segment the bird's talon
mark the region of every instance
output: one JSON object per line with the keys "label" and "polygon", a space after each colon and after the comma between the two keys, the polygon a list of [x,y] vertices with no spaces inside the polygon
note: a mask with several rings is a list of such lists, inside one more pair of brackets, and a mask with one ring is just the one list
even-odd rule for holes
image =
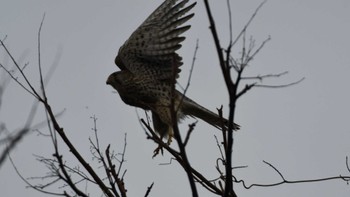
{"label": "bird's talon", "polygon": [[152,157],[152,158],[156,157],[159,153],[160,152],[163,156],[163,149],[161,145],[160,145],[152,152],[154,153]]}

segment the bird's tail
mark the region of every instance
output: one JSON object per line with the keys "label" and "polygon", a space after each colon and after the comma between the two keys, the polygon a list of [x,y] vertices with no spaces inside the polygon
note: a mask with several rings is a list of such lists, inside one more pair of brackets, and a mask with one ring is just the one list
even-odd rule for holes
{"label": "bird's tail", "polygon": [[[193,116],[201,119],[215,127],[221,130],[223,126],[226,130],[228,127],[229,122],[226,118],[222,118],[217,114],[203,107],[192,100],[186,97],[184,97],[182,102],[182,113],[185,115]],[[233,123],[233,129],[235,130],[239,130],[240,126],[237,124]]]}

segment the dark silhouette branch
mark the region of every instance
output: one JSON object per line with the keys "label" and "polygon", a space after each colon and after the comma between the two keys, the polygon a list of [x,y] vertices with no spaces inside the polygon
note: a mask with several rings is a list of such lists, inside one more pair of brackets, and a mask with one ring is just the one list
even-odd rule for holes
{"label": "dark silhouette branch", "polygon": [[42,19],[42,20],[40,24],[39,30],[38,33],[38,66],[40,78],[40,85],[42,93],[43,98],[45,102],[47,102],[47,98],[45,90],[44,80],[42,71],[41,58],[41,32],[43,24],[45,17],[45,12]]}
{"label": "dark silhouette branch", "polygon": [[[90,139],[89,138],[92,147],[92,151],[96,151],[92,153],[99,162],[101,162],[105,171],[111,190],[116,197],[123,196],[121,197],[126,197],[126,191],[123,179],[124,175],[123,173],[122,177],[119,177],[119,176],[122,166],[125,161],[124,156],[125,156],[126,146],[127,145],[126,140],[126,134],[125,134],[123,151],[121,154],[122,159],[119,162],[119,167],[117,173],[115,167],[115,166],[112,161],[112,159],[114,155],[110,153],[110,145],[108,145],[105,151],[105,156],[106,154],[107,162],[105,159],[103,154],[101,150],[98,136],[97,131],[97,119],[95,115],[91,117],[93,119],[94,125],[92,129],[94,131],[95,137],[95,143]],[[119,191],[119,193],[115,186],[115,182],[117,184]],[[119,194],[120,191],[120,196]]]}
{"label": "dark silhouette branch", "polygon": [[258,75],[257,76],[249,77],[243,77],[240,79],[245,80],[259,80],[261,83],[264,79],[269,78],[277,78],[285,75],[289,73],[288,71],[285,71],[280,73],[274,74]]}
{"label": "dark silhouette branch", "polygon": [[217,108],[218,113],[221,120],[221,125],[222,131],[221,129],[222,134],[222,138],[223,138],[222,144],[224,148],[225,154],[227,150],[227,131],[225,126],[223,125],[225,125],[223,115],[223,107],[222,104],[220,108]]}
{"label": "dark silhouette branch", "polygon": [[89,196],[77,188],[76,183],[72,180],[70,175],[67,171],[65,167],[64,163],[62,159],[62,155],[58,155],[57,153],[59,152],[57,152],[52,156],[56,157],[57,160],[59,164],[60,170],[62,171],[63,175],[61,175],[58,171],[58,177],[62,180],[66,182],[69,186],[78,196],[87,197]]}
{"label": "dark silhouette branch", "polygon": [[[222,142],[215,136],[216,143],[221,155],[216,160],[216,169],[219,174],[218,178],[210,179],[206,178],[191,165],[186,150],[186,146],[195,127],[195,123],[190,124],[186,135],[184,139],[182,138],[177,123],[178,117],[178,103],[175,103],[175,85],[177,72],[173,72],[173,82],[171,103],[169,107],[171,112],[172,127],[178,147],[177,151],[162,140],[152,129],[147,115],[147,121],[140,119],[142,125],[148,138],[154,141],[158,146],[154,153],[154,156],[164,149],[170,153],[173,157],[167,165],[171,164],[171,160],[176,160],[186,172],[192,192],[192,196],[198,196],[196,183],[198,183],[210,192],[217,195],[228,197],[237,197],[233,187],[233,183],[241,183],[247,190],[254,186],[269,187],[289,183],[288,184],[324,181],[336,179],[341,179],[348,182],[350,180],[350,176],[337,176],[319,179],[301,180],[294,181],[286,179],[280,171],[270,163],[263,161],[279,175],[282,181],[270,184],[252,184],[247,186],[243,180],[238,180],[233,174],[233,169],[246,168],[247,166],[232,167],[232,153],[234,140],[233,135],[233,124],[235,115],[236,101],[243,95],[254,87],[273,88],[282,88],[291,86],[300,83],[304,78],[292,83],[280,85],[268,85],[262,84],[262,80],[267,78],[280,77],[288,72],[274,74],[260,75],[253,77],[243,77],[244,70],[270,39],[270,36],[265,40],[256,48],[255,42],[251,37],[247,46],[246,33],[248,27],[255,17],[258,12],[266,1],[264,1],[260,4],[237,37],[233,41],[232,22],[232,15],[229,0],[227,0],[227,4],[229,16],[229,24],[230,40],[226,49],[223,49],[220,43],[214,19],[211,12],[208,0],[204,0],[205,5],[217,53],[222,74],[229,93],[229,119],[228,129],[224,125],[224,119],[222,119]],[[4,65],[0,65],[15,82],[32,95],[37,101],[35,107],[39,102],[44,106],[46,114],[47,124],[55,151],[52,159],[40,158],[40,161],[46,165],[51,170],[51,174],[40,178],[51,180],[47,183],[39,186],[33,185],[26,181],[29,186],[37,190],[48,194],[64,196],[90,196],[78,188],[78,184],[84,181],[98,185],[105,196],[109,196],[126,197],[127,190],[125,188],[124,177],[127,171],[122,169],[125,162],[126,142],[126,134],[124,140],[124,147],[119,160],[116,158],[115,154],[110,152],[110,146],[109,144],[103,153],[98,139],[96,122],[97,118],[93,115],[95,140],[90,139],[92,154],[102,165],[106,177],[102,178],[89,164],[82,156],[67,136],[64,130],[57,120],[57,117],[52,110],[46,94],[46,90],[47,80],[51,77],[44,77],[42,69],[41,58],[41,32],[43,25],[45,14],[39,27],[38,38],[38,65],[40,77],[40,89],[36,89],[31,83],[22,70],[29,64],[26,64],[21,68],[4,44],[2,39],[0,42],[1,45],[13,62],[25,82],[23,83],[8,69]],[[64,143],[79,162],[84,167],[84,172],[77,168],[69,167],[63,159],[63,155],[59,153],[58,136],[62,139]],[[55,184],[62,180],[76,195],[70,195],[66,190],[61,193],[53,193],[43,190]],[[233,58],[231,53],[233,48],[241,38],[243,42],[242,51],[238,59]],[[198,48],[198,39],[197,41],[190,72],[187,84],[182,94],[185,95],[189,87]],[[146,190],[145,197],[149,196],[154,184],[153,182]],[[25,129],[30,131],[32,119],[28,119]],[[258,80],[253,82],[241,85],[242,80]],[[346,168],[350,172],[348,157],[346,157]],[[16,140],[17,135],[13,135],[11,139],[15,143],[20,140]],[[234,80],[231,75],[231,68],[236,72]],[[115,158],[119,163],[118,167],[112,162]],[[222,106],[218,111],[219,116],[222,117]],[[73,179],[72,174],[78,175],[79,180]],[[1,167],[2,156],[0,154],[0,165]],[[20,174],[19,176],[24,179]]]}
{"label": "dark silhouette branch", "polygon": [[247,185],[244,180],[239,180],[235,177],[233,177],[235,183],[241,183],[243,187],[247,189],[251,189],[253,187],[272,187],[284,184],[292,184],[309,183],[322,182],[332,180],[339,180],[339,179],[347,182],[347,184],[350,180],[350,176],[342,176],[342,175],[330,177],[315,179],[295,180],[290,180],[286,179],[283,175],[275,166],[268,162],[264,161],[262,161],[270,167],[276,172],[277,172],[280,177],[283,180],[281,181],[276,183],[266,184],[255,184]]}
{"label": "dark silhouette branch", "polygon": [[25,124],[21,130],[14,135],[8,138],[5,138],[6,148],[1,152],[0,157],[0,168],[5,161],[7,157],[7,156],[16,146],[23,138],[26,135],[31,131],[31,126],[37,110],[38,104],[37,102],[34,102],[32,106]]}
{"label": "dark silhouette branch", "polygon": [[[44,86],[44,81],[41,67],[42,67],[41,63],[38,64],[39,68],[40,76],[41,88],[43,97],[40,95],[31,83],[10,52],[0,39],[0,43],[20,73],[20,74],[24,79],[29,88],[27,88],[12,75],[9,71],[5,69],[8,74],[25,90],[28,92],[41,103],[44,107],[47,113],[48,119],[52,125],[54,131],[55,129],[54,136],[57,132],[61,138],[67,146],[71,152],[82,165],[91,176],[105,194],[106,195],[112,197],[113,195],[108,188],[97,174],[93,169],[85,160],[66,135],[63,129],[60,125],[56,119],[55,115],[51,108],[50,104],[49,104],[46,96],[46,92]],[[39,30],[38,37],[40,41],[40,33],[42,26],[43,22],[42,20]],[[39,42],[38,49],[39,57],[41,57],[40,44]],[[55,154],[58,160],[60,158],[59,154]],[[5,67],[1,65],[2,68],[6,68]]]}
{"label": "dark silhouette branch", "polygon": [[270,88],[284,88],[299,84],[300,83],[305,79],[304,77],[302,78],[297,81],[286,84],[278,85],[269,85],[257,84],[253,86],[255,87]]}
{"label": "dark silhouette branch", "polygon": [[145,196],[146,197],[148,197],[151,191],[154,184],[154,181],[147,189]]}
{"label": "dark silhouette branch", "polygon": [[14,64],[17,69],[20,73],[20,74],[24,79],[26,83],[29,87],[30,88],[25,87],[22,83],[18,81],[16,77],[14,77],[14,75],[1,64],[0,65],[11,77],[14,81],[30,94],[35,97],[35,98],[39,100],[41,99],[39,95],[36,91],[34,87],[31,84],[21,68],[15,59],[12,55],[12,54],[3,42],[0,39],[0,43],[1,45],[4,49],[6,53],[10,58],[11,60]]}
{"label": "dark silhouette branch", "polygon": [[8,143],[5,148],[0,155],[0,169],[3,164],[4,164],[6,159],[8,155],[15,147],[28,132],[29,130],[30,132],[30,128],[24,128],[20,130],[15,136],[11,138],[7,138],[6,141],[8,141]]}
{"label": "dark silhouette branch", "polygon": [[[108,168],[106,170],[108,174],[112,174],[107,176],[113,176],[114,181],[110,181],[110,184],[114,193],[116,197],[118,197],[120,196],[115,186],[114,182],[116,182],[119,190],[121,194],[121,196],[126,196],[126,190],[124,185],[123,178],[119,178],[119,173],[122,165],[124,161],[124,156],[125,152],[126,142],[124,148],[122,155],[122,160],[120,161],[118,173],[117,171],[116,173],[115,166],[112,162],[110,151],[110,146],[109,144],[105,152],[107,159],[108,164]],[[124,174],[121,176],[124,177]]]}
{"label": "dark silhouette branch", "polygon": [[195,48],[192,60],[191,66],[189,72],[189,74],[185,88],[184,88],[179,84],[183,91],[183,95],[186,95],[186,91],[187,93],[189,86],[190,88],[190,84],[194,68],[197,56],[197,54],[199,47],[199,40],[197,39]]}
{"label": "dark silhouette branch", "polygon": [[[177,65],[175,58],[174,57],[173,64],[172,72],[173,74],[172,79],[173,79],[171,87],[171,96],[170,111],[172,126],[174,137],[178,145],[179,150],[183,163],[183,167],[186,172],[190,185],[192,193],[192,197],[198,197],[198,194],[194,178],[191,172],[191,167],[187,154],[178,126],[178,109],[179,105],[175,103],[176,95],[176,91],[175,87],[178,70]],[[171,140],[171,136],[169,136],[168,143],[170,144]]]}
{"label": "dark silhouette branch", "polygon": [[[230,45],[234,46],[245,33],[247,29],[256,16],[259,11],[266,2],[268,0],[264,0],[256,9],[253,13],[249,20],[248,21],[242,29],[241,31],[232,43],[230,43]],[[231,8],[229,7],[228,7],[229,9]]]}
{"label": "dark silhouette branch", "polygon": [[197,121],[193,123],[188,125],[189,129],[188,129],[186,137],[184,141],[184,146],[186,146],[190,138],[190,136],[194,129],[196,125],[196,123],[199,121]]}
{"label": "dark silhouette branch", "polygon": [[[0,67],[6,71],[4,72],[7,72],[9,76],[11,76],[12,79],[26,91],[33,96],[36,97],[36,95],[26,87],[12,74],[10,70],[7,69],[4,65],[0,63]],[[0,39],[1,44],[7,53],[10,53],[7,49],[3,42]]]}
{"label": "dark silhouette branch", "polygon": [[21,171],[20,173],[17,167],[12,159],[10,155],[9,156],[9,160],[11,163],[16,173],[20,178],[23,182],[25,182],[28,186],[29,187],[39,192],[50,195],[59,196],[65,196],[64,193],[49,192],[49,191],[44,190],[46,186],[48,186],[56,182],[56,180],[53,181],[45,185],[39,186],[34,185],[29,182],[24,176],[23,178]]}
{"label": "dark silhouette branch", "polygon": [[[229,64],[228,65],[229,58],[225,62],[222,49],[217,32],[215,22],[211,12],[208,0],[204,0],[205,5],[209,20],[210,28],[214,41],[219,61],[219,64],[228,90],[229,96],[229,104],[230,108],[228,121],[229,119],[227,139],[226,162],[226,173],[227,177],[232,177],[232,158],[233,136],[233,127],[234,115],[236,99],[236,93],[239,80],[240,73],[239,72],[235,85],[231,78]],[[226,178],[225,183],[225,189],[224,196],[227,197],[231,196],[236,197],[236,195],[233,189],[233,183],[232,178]],[[230,57],[231,47],[234,46],[230,43],[227,49],[226,53],[228,58]]]}
{"label": "dark silhouette branch", "polygon": [[[168,144],[163,142],[157,135],[153,130],[150,125],[146,123],[145,119],[140,119],[141,123],[145,127],[147,138],[152,140],[156,143],[162,148],[166,149],[175,159],[184,169],[184,163],[180,153],[177,151],[171,148]],[[195,180],[199,183],[209,191],[215,194],[221,195],[222,193],[223,192],[212,183],[208,180],[200,173],[192,167],[190,165],[190,171],[192,174]]]}

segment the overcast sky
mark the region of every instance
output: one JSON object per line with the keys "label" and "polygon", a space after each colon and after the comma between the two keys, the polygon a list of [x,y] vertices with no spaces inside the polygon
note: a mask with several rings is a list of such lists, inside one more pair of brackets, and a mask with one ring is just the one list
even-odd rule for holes
{"label": "overcast sky", "polygon": [[[350,0],[269,0],[260,11],[248,30],[248,36],[252,35],[258,44],[268,37],[273,38],[256,57],[247,70],[246,76],[252,76],[290,71],[288,75],[277,79],[265,80],[263,84],[274,85],[289,83],[305,77],[303,83],[284,89],[253,89],[237,103],[236,120],[243,128],[235,134],[233,158],[235,166],[248,165],[245,169],[234,170],[235,175],[248,183],[272,183],[280,181],[278,174],[265,164],[263,160],[270,162],[280,170],[286,178],[291,180],[319,178],[349,174],[345,164],[345,157],[350,155],[350,130],[348,124],[350,120],[350,91],[348,87],[350,71]],[[138,121],[135,108],[125,105],[111,87],[105,85],[106,77],[117,69],[114,59],[119,48],[129,36],[156,7],[161,4],[162,0],[102,0],[98,1],[38,0],[0,0],[0,40],[7,36],[5,42],[16,59],[23,57],[22,64],[29,62],[26,72],[33,83],[38,85],[37,60],[37,34],[41,19],[46,14],[42,32],[42,62],[44,71],[48,71],[56,58],[60,56],[58,66],[47,88],[49,100],[55,112],[65,111],[59,121],[72,141],[87,159],[91,159],[88,137],[93,136],[91,116],[96,115],[101,145],[105,147],[110,143],[115,151],[122,151],[125,133],[127,133],[126,169],[125,181],[129,196],[143,196],[148,186],[154,181],[152,196],[190,196],[190,190],[185,173],[177,164],[159,165],[168,162],[171,157],[167,154],[151,159],[156,144],[147,139]],[[188,22],[193,26],[186,34],[186,39],[179,53],[184,59],[179,83],[185,85],[188,76],[196,41],[199,40],[199,49],[190,87],[187,95],[202,105],[213,111],[222,104],[227,114],[228,108],[228,99],[208,25],[208,21],[203,2],[199,0],[193,11],[196,16]],[[350,187],[345,182],[337,180],[319,183],[299,184],[246,190],[238,184],[234,186],[238,196],[312,196],[325,197],[332,196],[349,197]],[[218,176],[214,166],[219,153],[215,143],[214,134],[219,135],[219,131],[204,122],[199,121],[188,148],[191,163],[210,179]],[[50,140],[33,132],[23,140],[11,154],[19,170],[26,177],[45,175],[45,166],[36,161],[34,155],[52,156],[53,151]],[[4,93],[0,114],[0,123],[5,123],[8,130],[12,131],[22,127],[29,113],[33,98],[12,81]],[[0,170],[0,195],[5,197],[26,196],[47,196],[31,189],[27,189],[8,161]],[[261,0],[231,0],[234,37],[238,34]],[[226,47],[228,39],[228,17],[225,0],[216,0],[211,2],[222,44]],[[68,164],[75,166],[77,162],[66,149],[64,144],[60,144],[63,150],[64,157]],[[96,188],[87,187],[92,197],[100,194]],[[194,119],[187,119],[181,126],[183,132]],[[0,63],[6,63],[7,59],[2,48],[0,54]],[[38,123],[46,118],[41,111],[34,120]],[[200,190],[200,196],[214,196],[204,190]],[[136,110],[143,116],[143,110]],[[45,128],[41,128],[41,132],[47,132]]]}

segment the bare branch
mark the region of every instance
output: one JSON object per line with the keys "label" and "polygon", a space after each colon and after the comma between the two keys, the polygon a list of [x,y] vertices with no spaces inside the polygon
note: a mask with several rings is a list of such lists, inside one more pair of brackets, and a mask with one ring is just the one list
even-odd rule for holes
{"label": "bare branch", "polygon": [[256,9],[248,21],[242,29],[241,31],[236,38],[232,43],[231,45],[235,45],[240,38],[246,31],[250,24],[256,16],[259,11],[262,7],[267,1],[268,0],[264,0]]}
{"label": "bare branch", "polygon": [[[182,105],[184,99],[186,95],[188,88],[189,88],[192,75],[196,59],[198,48],[199,50],[199,41],[197,38],[196,43],[196,45],[195,50],[193,56],[192,62],[189,74],[186,86],[183,91],[182,97],[179,105]],[[184,147],[188,143],[190,135],[192,132],[194,128],[196,123],[192,123],[194,124],[189,125],[189,130],[188,130],[184,143]]]}
{"label": "bare branch", "polygon": [[122,152],[120,155],[121,155],[121,160],[119,161],[120,163],[119,167],[117,171],[118,174],[120,174],[122,166],[122,165],[125,161],[125,157],[127,144],[127,135],[125,132],[124,140],[124,144]]}
{"label": "bare branch", "polygon": [[[31,91],[26,87],[12,74],[10,70],[8,70],[5,66],[0,63],[0,67],[6,71],[4,72],[7,72],[10,77],[19,85],[26,91],[30,94],[36,98],[38,97]],[[2,47],[7,47],[2,43],[0,43],[2,45],[4,46]],[[2,42],[1,39],[0,42]]]}
{"label": "bare branch", "polygon": [[252,83],[254,84],[246,84],[244,88],[238,93],[237,94],[237,100],[239,98],[247,92],[252,88],[256,86],[256,83]]}
{"label": "bare branch", "polygon": [[[110,146],[109,144],[105,152],[107,159],[108,164],[108,168],[107,169],[108,173],[111,173],[113,177],[115,182],[116,182],[120,192],[122,196],[126,196],[126,189],[125,189],[123,180],[119,178],[119,172],[117,173],[115,169],[115,165],[112,162],[110,151]],[[115,187],[115,184],[111,183],[109,184],[112,186],[112,190],[113,190],[116,197],[118,197],[120,196],[117,191]],[[123,164],[120,162],[119,166],[121,166]]]}
{"label": "bare branch", "polygon": [[63,193],[59,193],[51,192],[44,190],[40,187],[33,185],[28,181],[27,180],[27,179],[22,176],[22,173],[20,173],[17,167],[11,157],[9,153],[9,159],[15,171],[22,181],[24,182],[31,188],[42,193],[43,193],[56,196],[64,196],[64,194]]}
{"label": "bare branch", "polygon": [[5,161],[6,157],[10,152],[10,151],[14,149],[18,143],[22,140],[24,136],[28,134],[31,130],[31,126],[38,106],[38,102],[34,102],[32,106],[29,114],[25,124],[23,128],[6,143],[8,143],[6,146],[5,151],[4,149],[0,156],[0,168]]}
{"label": "bare branch", "polygon": [[[216,28],[215,22],[212,16],[208,0],[204,0],[205,5],[209,20],[210,27],[216,48],[221,69],[225,82],[229,95],[229,100],[230,98],[229,105],[230,105],[228,131],[227,137],[226,164],[225,168],[227,177],[232,177],[232,157],[233,135],[233,127],[234,115],[236,99],[236,94],[237,88],[241,74],[241,72],[238,73],[238,75],[235,85],[232,80],[230,73],[228,64],[230,55],[231,47],[234,45],[230,43],[226,52],[227,58],[225,62],[224,58]],[[227,178],[225,181],[225,187],[224,196],[227,197],[231,196],[236,197],[236,195],[233,189],[232,178]]]}
{"label": "bare branch", "polygon": [[231,48],[232,44],[231,45],[232,41],[233,32],[232,27],[232,14],[231,9],[230,0],[225,1],[227,2],[228,13],[229,17],[228,16],[229,20],[229,37],[230,35],[229,43],[229,47],[227,48]]}
{"label": "bare branch", "polygon": [[[224,125],[223,111],[223,107],[221,104],[220,108],[217,108],[218,113],[220,118],[221,118],[221,123],[222,127],[221,125],[222,131],[221,129],[222,135],[222,139],[223,139],[222,143],[224,148],[225,153],[227,150],[227,131],[225,126]],[[223,156],[222,158],[224,158]]]}
{"label": "bare branch", "polygon": [[[157,143],[159,146],[160,147],[166,149],[171,155],[175,157],[175,159],[180,165],[184,167],[184,165],[185,165],[181,156],[180,153],[171,148],[168,144],[164,143],[154,132],[150,126],[144,121],[146,120],[141,119],[141,122],[151,134],[150,136],[146,131],[146,133],[148,136],[148,139],[150,139]],[[202,185],[204,187],[208,189],[208,191],[212,192],[216,194],[222,194],[222,191],[209,181],[200,173],[193,168],[191,166],[190,171],[193,175],[196,181]]]}
{"label": "bare branch", "polygon": [[199,121],[197,121],[193,123],[188,125],[189,127],[189,129],[188,129],[186,137],[184,141],[184,146],[186,146],[190,138],[190,136],[196,125],[196,123]]}
{"label": "bare branch", "polygon": [[[172,80],[171,93],[170,106],[170,111],[172,126],[173,133],[179,148],[181,157],[183,161],[183,167],[186,172],[191,189],[193,197],[198,197],[197,187],[196,186],[193,175],[191,172],[191,167],[186,151],[184,144],[182,140],[177,121],[178,119],[178,111],[177,107],[178,107],[175,103],[176,94],[175,83],[176,85],[177,68],[175,63],[173,63],[172,70]],[[171,139],[171,134],[169,134],[168,142],[170,145]],[[173,62],[175,62],[174,59]]]}
{"label": "bare branch", "polygon": [[280,85],[267,85],[259,84],[255,84],[254,87],[270,88],[284,88],[292,86],[298,84],[304,80],[306,78],[304,77],[300,79],[300,80],[286,84]]}
{"label": "bare branch", "polygon": [[[248,65],[248,64],[261,50],[265,45],[267,42],[271,40],[271,39],[270,35],[266,40],[264,40],[258,48],[254,51],[252,55],[251,54],[252,49],[253,51],[254,45],[251,45],[249,48],[249,50],[246,57],[248,57],[244,60],[246,61],[242,64],[244,65]],[[250,43],[254,43],[252,40]]]}
{"label": "bare branch", "polygon": [[220,152],[220,156],[221,156],[220,158],[223,162],[224,160],[224,155],[221,147],[222,143],[221,146],[216,135],[214,135],[214,137],[216,141],[217,146]]}
{"label": "bare branch", "polygon": [[1,40],[0,39],[0,43],[5,50],[8,55],[11,59],[11,60],[14,64],[26,82],[26,83],[29,87],[29,89],[27,88],[14,77],[2,64],[0,64],[1,67],[5,69],[7,73],[11,76],[12,79],[16,79],[15,80],[17,83],[18,84],[29,93],[34,96],[34,97],[40,101],[41,100],[42,100],[40,96],[30,82],[19,65],[12,55],[12,54]]}
{"label": "bare branch", "polygon": [[145,197],[148,197],[154,184],[154,182],[152,182],[152,184],[148,187],[146,192]]}
{"label": "bare branch", "polygon": [[184,89],[179,83],[178,85],[182,88],[183,92],[183,95],[186,95],[186,93],[190,85],[191,80],[193,72],[196,59],[198,50],[199,48],[199,41],[197,38],[196,43],[196,44],[192,60],[191,66],[189,71],[189,75],[187,81],[187,83]]}
{"label": "bare branch", "polygon": [[257,184],[245,185],[247,184],[243,181],[245,180],[239,180],[235,177],[233,177],[235,183],[242,183],[243,187],[247,189],[249,189],[253,187],[271,187],[280,185],[285,184],[292,184],[307,183],[324,182],[322,181],[336,180],[338,179],[343,180],[347,182],[350,181],[350,176],[342,176],[342,175],[324,178],[314,179],[296,180],[287,180],[279,170],[274,166],[272,164],[265,161],[262,161],[270,167],[276,172],[278,173],[282,180],[282,181],[276,183],[268,184]]}
{"label": "bare branch", "polygon": [[7,157],[10,152],[19,142],[23,137],[30,129],[28,128],[23,128],[23,129],[10,140],[9,139],[9,143],[6,147],[2,152],[0,156],[0,168],[5,161]]}
{"label": "bare branch", "polygon": [[42,20],[40,24],[39,30],[38,33],[38,64],[40,79],[40,85],[42,92],[44,101],[48,102],[47,101],[47,97],[45,91],[44,81],[42,72],[41,57],[41,31],[45,17],[45,12],[42,19]]}
{"label": "bare branch", "polygon": [[271,164],[270,163],[263,160],[264,163],[268,165],[276,171],[282,179],[284,182],[286,180],[283,176],[281,172],[275,167]]}
{"label": "bare branch", "polygon": [[245,80],[257,80],[262,81],[267,78],[276,78],[280,77],[289,73],[288,71],[285,71],[280,73],[274,74],[259,75],[252,77],[243,77],[240,79]]}
{"label": "bare branch", "polygon": [[[57,154],[52,155],[56,158],[59,164],[59,166],[63,174],[63,176],[60,176],[61,179],[65,181],[74,192],[79,196],[87,197],[89,196],[76,187],[76,183],[72,180],[70,175],[69,174],[66,170],[64,163],[62,159],[62,156]],[[57,151],[56,153],[58,153]]]}

